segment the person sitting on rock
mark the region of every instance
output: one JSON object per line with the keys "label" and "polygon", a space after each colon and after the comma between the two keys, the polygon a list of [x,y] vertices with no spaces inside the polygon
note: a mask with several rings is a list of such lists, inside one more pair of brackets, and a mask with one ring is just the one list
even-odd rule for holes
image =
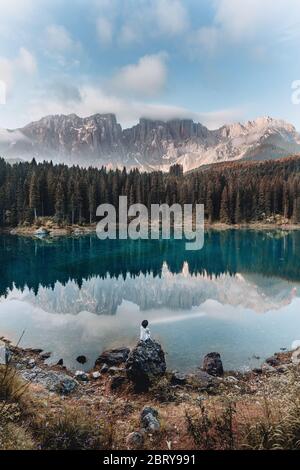
{"label": "person sitting on rock", "polygon": [[140,332],[140,341],[146,341],[150,339],[151,339],[151,333],[149,327],[148,329],[148,324],[149,324],[147,320],[145,320],[141,323]]}

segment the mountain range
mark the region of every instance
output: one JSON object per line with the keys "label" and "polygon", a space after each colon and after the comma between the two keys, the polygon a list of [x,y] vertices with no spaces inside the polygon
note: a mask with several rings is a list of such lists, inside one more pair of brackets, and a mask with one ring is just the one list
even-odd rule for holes
{"label": "mountain range", "polygon": [[30,160],[34,157],[37,161],[51,160],[56,163],[63,162],[70,165],[75,164],[100,167],[104,165],[110,168],[123,167],[131,168],[136,167],[143,171],[159,170],[167,171],[172,164],[182,164],[185,171],[191,170],[201,166],[226,161],[276,159],[295,154],[300,154],[300,135],[292,125],[284,121],[267,117],[262,117],[244,124],[240,123],[226,125],[216,130],[210,130],[201,124],[187,119],[177,119],[166,122],[142,118],[137,125],[127,129],[122,129],[114,114],[97,114],[84,118],[72,115],[51,115],[29,124],[22,128],[13,130],[0,129],[0,155],[13,162],[20,160]]}

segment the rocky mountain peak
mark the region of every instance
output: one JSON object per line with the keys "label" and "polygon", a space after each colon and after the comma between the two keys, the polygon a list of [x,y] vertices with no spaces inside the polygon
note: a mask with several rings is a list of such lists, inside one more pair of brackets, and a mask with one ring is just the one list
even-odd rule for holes
{"label": "rocky mountain peak", "polygon": [[277,158],[300,153],[300,136],[292,125],[284,121],[267,116],[243,123],[236,123],[224,126],[217,130],[211,131],[204,126],[189,119],[175,119],[166,121],[143,118],[133,127],[123,130],[113,113],[102,114],[97,113],[88,117],[81,117],[75,114],[47,116],[20,129],[14,131],[0,130],[0,153],[8,158],[32,159],[34,157],[38,160],[50,159],[57,163],[61,161],[71,164],[117,167],[135,167],[149,171],[155,169],[168,171],[171,164],[181,163],[186,171],[200,166],[223,161],[246,159],[266,159]]}

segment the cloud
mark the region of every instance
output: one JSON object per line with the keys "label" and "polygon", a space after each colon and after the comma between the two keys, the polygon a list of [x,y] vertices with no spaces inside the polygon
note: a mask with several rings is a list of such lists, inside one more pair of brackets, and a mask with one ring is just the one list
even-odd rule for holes
{"label": "cloud", "polygon": [[276,0],[276,3],[272,0],[243,0],[243,3],[239,0],[218,0],[216,3],[217,7],[215,17],[215,24],[219,26],[225,34],[233,40],[237,41],[243,39],[245,40],[257,37],[258,34],[267,34],[276,32],[276,35],[281,35],[294,24],[300,13],[300,5],[298,0]]}
{"label": "cloud", "polygon": [[202,27],[191,33],[188,43],[201,53],[214,53],[219,51],[226,47],[238,46],[239,47],[250,47],[253,57],[257,56],[261,61],[261,54],[256,54],[257,51],[268,48],[276,47],[277,43],[285,41],[292,41],[300,37],[300,32],[299,26],[300,20],[300,2],[297,0],[265,0],[214,0],[214,16],[211,24]]}
{"label": "cloud", "polygon": [[210,129],[217,129],[221,127],[225,124],[231,124],[237,122],[244,121],[245,110],[241,108],[228,108],[226,109],[222,109],[204,113],[197,113],[197,119],[203,124]]}
{"label": "cloud", "polygon": [[0,57],[0,80],[5,82],[7,91],[11,92],[14,84],[17,78],[21,75],[22,80],[24,78],[24,74],[28,76],[31,76],[37,72],[37,63],[35,58],[33,54],[25,48],[21,47],[18,54],[16,58],[10,59],[4,57]]}
{"label": "cloud", "polygon": [[126,24],[122,26],[119,37],[119,43],[122,44],[128,45],[139,41],[139,37],[136,30],[131,25],[127,24]]}
{"label": "cloud", "polygon": [[80,66],[80,61],[79,59],[82,55],[82,46],[80,42],[73,38],[70,32],[63,25],[57,24],[51,24],[46,27],[42,41],[43,43],[43,51],[48,62],[52,64],[53,63],[55,68],[69,69]]}
{"label": "cloud", "polygon": [[151,55],[146,55],[139,59],[138,64],[131,64],[121,68],[117,74],[112,78],[112,86],[119,91],[132,93],[136,95],[153,96],[157,95],[164,89],[167,78],[167,68],[166,64],[167,54],[163,52],[162,53]]}
{"label": "cloud", "polygon": [[92,2],[95,8],[98,8],[100,11],[105,10],[113,10],[115,9],[117,5],[116,0],[92,0]]}
{"label": "cloud", "polygon": [[21,47],[19,52],[19,56],[17,58],[15,63],[16,67],[30,75],[34,74],[37,70],[37,63],[35,58],[32,53],[23,47]]}
{"label": "cloud", "polygon": [[51,97],[55,101],[62,103],[72,104],[77,102],[77,103],[81,101],[81,96],[79,88],[68,81],[64,82],[65,81],[57,81],[50,84],[46,91],[47,95]]}
{"label": "cloud", "polygon": [[161,33],[165,33],[171,35],[175,35],[183,33],[187,28],[189,23],[188,19],[188,15],[186,10],[181,1],[177,0],[157,0],[155,7],[155,18],[158,25]]}
{"label": "cloud", "polygon": [[112,23],[108,18],[104,17],[98,17],[97,22],[97,31],[98,37],[101,43],[102,44],[106,45],[111,43],[113,38],[113,27]]}
{"label": "cloud", "polygon": [[69,32],[64,26],[55,24],[47,26],[45,36],[47,48],[52,52],[58,52],[62,53],[70,51],[77,48],[79,44],[74,41]]}
{"label": "cloud", "polygon": [[0,0],[0,34],[10,44],[17,40],[21,34],[23,40],[25,40],[25,36],[29,36],[30,30],[33,23],[37,18],[39,22],[41,22],[44,14],[48,7],[54,5],[52,4],[58,0]]}
{"label": "cloud", "polygon": [[0,57],[0,80],[5,83],[6,89],[9,92],[11,88],[14,80],[14,69],[13,64],[11,61],[4,57]]}
{"label": "cloud", "polygon": [[137,123],[141,117],[166,121],[167,120],[179,118],[186,119],[191,119],[198,121],[212,129],[218,128],[226,123],[231,123],[241,119],[243,116],[243,110],[239,109],[228,109],[205,113],[197,113],[183,107],[168,105],[161,103],[151,103],[140,100],[130,100],[113,94],[109,94],[104,90],[98,86],[84,85],[76,87],[72,86],[70,90],[63,89],[58,92],[55,86],[55,92],[51,91],[39,96],[36,100],[31,102],[26,120],[29,121],[37,120],[46,115],[53,114],[68,114],[75,113],[80,116],[83,117],[98,113],[114,113],[123,127],[128,127]]}
{"label": "cloud", "polygon": [[205,53],[211,54],[215,53],[219,45],[220,39],[220,33],[217,27],[211,26],[206,27],[201,28],[191,35],[190,42],[191,45],[201,49],[204,49]]}
{"label": "cloud", "polygon": [[23,17],[27,14],[31,12],[33,8],[36,1],[39,2],[39,0],[4,0],[0,0],[0,5],[1,19],[7,19],[13,17],[14,19]]}
{"label": "cloud", "polygon": [[109,44],[114,41],[120,45],[127,45],[136,42],[140,43],[148,39],[152,39],[156,37],[181,35],[188,29],[189,25],[188,13],[183,1],[179,0],[124,0],[120,1],[114,0],[94,0],[94,5],[96,9],[98,16],[96,14],[96,28],[97,34],[102,44]]}

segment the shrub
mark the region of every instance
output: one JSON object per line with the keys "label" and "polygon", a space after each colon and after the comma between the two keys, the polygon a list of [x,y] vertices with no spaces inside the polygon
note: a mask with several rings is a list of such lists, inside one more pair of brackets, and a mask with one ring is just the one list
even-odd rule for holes
{"label": "shrub", "polygon": [[36,423],[37,437],[40,440],[42,449],[53,450],[93,450],[105,448],[106,441],[109,437],[108,433],[105,437],[104,425],[91,416],[81,408],[78,409],[68,406],[59,415],[52,416]]}
{"label": "shrub", "polygon": [[0,417],[0,450],[31,450],[35,448],[34,442],[29,432],[22,426],[12,422],[2,422]]}
{"label": "shrub", "polygon": [[157,400],[164,403],[169,402],[175,401],[176,400],[176,396],[174,392],[174,391],[170,385],[169,379],[165,377],[157,380],[152,386],[150,390],[150,392],[156,400]]}
{"label": "shrub", "polygon": [[19,376],[14,368],[9,366],[0,366],[0,401],[7,403],[10,402],[16,402],[21,401],[22,397],[23,397],[27,390],[28,384],[23,381]]}
{"label": "shrub", "polygon": [[200,412],[193,416],[186,411],[186,420],[188,432],[192,437],[197,447],[203,450],[218,449],[235,449],[234,417],[235,411],[235,403],[228,400],[223,404],[223,407],[218,413],[215,409],[213,414],[209,412],[205,405],[203,400],[199,400],[199,410]]}
{"label": "shrub", "polygon": [[244,443],[244,447],[256,450],[300,450],[300,400],[299,393],[288,395],[283,397],[281,403],[273,403],[269,400],[265,400],[264,414],[258,421],[252,424],[246,424]]}

